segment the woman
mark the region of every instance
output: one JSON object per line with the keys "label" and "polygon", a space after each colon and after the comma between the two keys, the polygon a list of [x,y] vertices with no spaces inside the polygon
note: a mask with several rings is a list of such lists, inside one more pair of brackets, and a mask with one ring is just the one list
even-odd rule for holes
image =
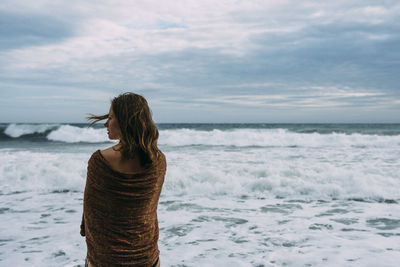
{"label": "woman", "polygon": [[157,147],[158,131],[151,117],[151,112],[146,100],[142,96],[131,93],[125,93],[113,99],[108,114],[101,116],[91,115],[88,119],[92,121],[91,125],[100,120],[107,119],[104,125],[107,129],[109,139],[119,140],[119,143],[109,148],[93,153],[88,163],[87,177],[84,195],[83,214],[81,229],[81,235],[86,237],[87,251],[87,266],[149,266],[159,266],[158,233],[157,206],[166,170],[166,161],[164,155]]}

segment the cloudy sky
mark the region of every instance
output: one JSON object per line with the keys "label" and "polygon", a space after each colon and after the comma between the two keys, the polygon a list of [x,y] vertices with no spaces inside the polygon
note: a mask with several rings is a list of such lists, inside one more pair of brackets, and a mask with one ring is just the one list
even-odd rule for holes
{"label": "cloudy sky", "polygon": [[400,1],[338,0],[331,1],[237,0],[138,1],[102,0],[91,1],[63,0],[1,0],[0,5],[0,122],[83,122],[87,113],[107,113],[111,98],[125,91],[132,91],[143,95],[149,100],[156,122],[400,122]]}

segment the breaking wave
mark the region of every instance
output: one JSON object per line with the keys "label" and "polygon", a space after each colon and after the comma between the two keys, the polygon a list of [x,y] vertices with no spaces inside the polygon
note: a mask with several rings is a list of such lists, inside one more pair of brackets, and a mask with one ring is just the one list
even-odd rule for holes
{"label": "breaking wave", "polygon": [[[173,129],[160,129],[159,145],[176,147],[183,146],[197,146],[201,145],[210,146],[255,147],[355,147],[363,148],[368,147],[387,147],[400,146],[400,135],[384,135],[357,133],[350,134],[333,132],[324,134],[316,132],[305,133],[292,131],[284,128],[266,128],[254,129],[250,128],[234,129],[216,129],[210,130],[179,128]],[[44,141],[52,141],[68,143],[103,143],[109,141],[104,127],[100,127],[89,128],[85,125],[55,124],[10,124],[3,128],[1,139],[35,140]]]}

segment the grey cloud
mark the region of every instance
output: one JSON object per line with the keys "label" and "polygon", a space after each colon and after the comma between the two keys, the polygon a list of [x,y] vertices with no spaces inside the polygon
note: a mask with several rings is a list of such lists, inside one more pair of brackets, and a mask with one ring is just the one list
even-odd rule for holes
{"label": "grey cloud", "polygon": [[[399,81],[396,74],[399,70],[399,54],[397,50],[400,38],[396,33],[400,30],[399,26],[380,27],[371,28],[361,25],[346,26],[342,25],[315,25],[294,34],[281,37],[286,41],[272,49],[265,48],[274,37],[279,41],[280,37],[266,34],[260,36],[255,40],[259,48],[253,52],[253,63],[265,69],[265,75],[293,80],[330,83],[338,83],[336,82],[359,84],[366,86],[378,86],[382,84],[394,87]],[[384,40],[369,40],[364,37],[360,37],[360,32],[375,34],[390,32],[391,36]]]}
{"label": "grey cloud", "polygon": [[57,42],[69,37],[73,36],[73,29],[72,25],[58,18],[34,14],[14,13],[4,12],[6,11],[0,11],[0,49],[4,50],[7,49],[11,49]]}

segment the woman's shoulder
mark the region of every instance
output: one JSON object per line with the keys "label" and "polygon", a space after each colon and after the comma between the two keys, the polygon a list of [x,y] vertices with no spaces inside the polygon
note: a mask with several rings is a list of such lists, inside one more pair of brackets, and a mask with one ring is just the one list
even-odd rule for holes
{"label": "woman's shoulder", "polygon": [[112,147],[101,150],[99,149],[92,153],[92,154],[90,157],[88,162],[89,164],[94,162],[108,160],[106,159],[111,159],[111,155]]}
{"label": "woman's shoulder", "polygon": [[118,152],[114,146],[113,146],[105,149],[96,151],[94,154],[96,154],[97,153],[100,158],[104,160],[105,160],[106,163],[112,167],[118,162],[121,160],[121,156]]}
{"label": "woman's shoulder", "polygon": [[134,174],[141,173],[145,171],[145,167],[141,166],[139,158],[135,156],[134,158],[130,159],[124,159],[121,152],[118,148],[118,146],[113,146],[100,151],[98,152],[105,161],[113,170],[122,174],[127,174],[129,175]]}
{"label": "woman's shoulder", "polygon": [[160,167],[165,170],[167,166],[167,163],[165,155],[160,151],[159,152],[157,158],[157,160],[155,164],[156,167],[157,165],[160,169]]}
{"label": "woman's shoulder", "polygon": [[105,149],[96,151],[95,153],[97,152],[106,159],[109,160],[115,159],[120,154],[116,153],[116,151],[114,147],[115,146],[110,146],[112,147],[109,147]]}

